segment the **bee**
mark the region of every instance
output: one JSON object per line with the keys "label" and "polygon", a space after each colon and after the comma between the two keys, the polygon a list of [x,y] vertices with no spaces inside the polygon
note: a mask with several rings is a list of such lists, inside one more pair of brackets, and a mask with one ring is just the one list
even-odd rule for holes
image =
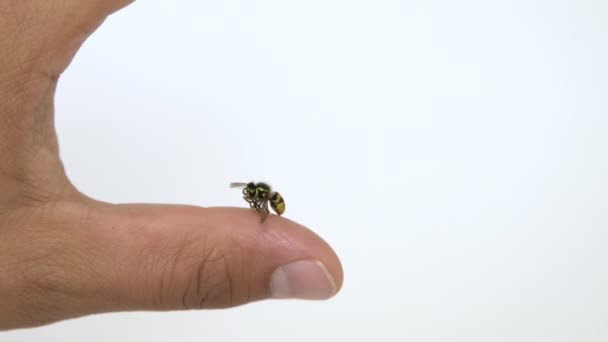
{"label": "bee", "polygon": [[247,183],[231,183],[230,188],[242,188],[243,197],[249,204],[251,209],[252,209],[259,213],[261,217],[261,223],[264,223],[269,214],[268,203],[273,210],[279,216],[283,214],[285,210],[285,203],[283,197],[278,192],[274,192],[268,184],[261,182],[256,183],[252,182]]}

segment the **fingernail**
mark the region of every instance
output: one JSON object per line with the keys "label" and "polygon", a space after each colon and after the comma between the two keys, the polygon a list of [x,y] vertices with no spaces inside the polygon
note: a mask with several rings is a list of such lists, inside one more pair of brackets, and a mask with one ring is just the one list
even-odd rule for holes
{"label": "fingernail", "polygon": [[331,298],[337,291],[337,287],[331,275],[323,264],[319,261],[304,260],[290,263],[275,270],[271,276],[270,285],[271,293],[273,298],[292,298],[318,300]]}

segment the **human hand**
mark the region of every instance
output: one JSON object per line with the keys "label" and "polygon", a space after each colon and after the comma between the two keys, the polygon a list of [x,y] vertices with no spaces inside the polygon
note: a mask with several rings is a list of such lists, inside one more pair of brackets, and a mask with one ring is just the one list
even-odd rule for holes
{"label": "human hand", "polygon": [[86,38],[112,13],[128,4],[129,0],[5,0],[0,3],[0,319],[0,329],[30,327],[95,313],[134,310],[170,310],[231,307],[266,298],[287,298],[324,299],[333,296],[342,285],[341,263],[330,247],[310,230],[288,220],[273,215],[261,226],[257,214],[249,209],[154,205],[114,205],[93,200],[78,192],[67,178],[60,160],[54,125],[53,98],[58,79]]}

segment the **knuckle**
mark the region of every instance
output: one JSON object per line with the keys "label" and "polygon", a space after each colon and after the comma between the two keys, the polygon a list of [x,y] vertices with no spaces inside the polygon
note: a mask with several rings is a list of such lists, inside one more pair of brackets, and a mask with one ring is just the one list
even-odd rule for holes
{"label": "knuckle", "polygon": [[228,306],[232,301],[232,292],[230,289],[232,281],[228,259],[231,254],[214,248],[203,258],[199,261],[196,267],[196,272],[193,272],[189,287],[191,292],[195,292],[190,296],[194,301],[193,306],[198,309],[211,308],[221,306]]}
{"label": "knuckle", "polygon": [[240,254],[236,252],[217,247],[212,247],[207,249],[205,253],[198,253],[192,260],[186,271],[185,283],[182,288],[181,295],[181,307],[184,309],[200,309],[229,307],[244,303],[243,295],[239,293],[237,285],[243,283],[243,275],[238,266],[240,263]]}
{"label": "knuckle", "polygon": [[134,288],[129,292],[136,291],[140,293],[145,283],[146,293],[138,294],[145,308],[168,310],[188,310],[210,308],[224,308],[246,303],[251,298],[258,298],[249,294],[250,284],[254,274],[245,264],[251,261],[247,259],[247,249],[236,241],[232,240],[230,234],[206,234],[196,230],[185,229],[168,239],[156,239],[146,244],[145,250],[140,250],[142,257],[137,259],[146,261],[140,267],[137,276],[139,280],[133,283]]}

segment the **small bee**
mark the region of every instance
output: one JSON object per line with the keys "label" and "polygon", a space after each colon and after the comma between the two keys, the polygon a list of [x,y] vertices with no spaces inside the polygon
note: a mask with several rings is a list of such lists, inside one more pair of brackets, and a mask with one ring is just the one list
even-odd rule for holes
{"label": "small bee", "polygon": [[269,214],[268,203],[269,201],[271,207],[279,216],[283,214],[285,210],[285,203],[283,197],[278,192],[274,192],[268,184],[261,182],[258,183],[251,182],[247,183],[231,183],[230,188],[237,188],[235,187],[243,188],[243,197],[249,204],[251,208],[259,213],[261,217],[261,224],[265,221]]}

